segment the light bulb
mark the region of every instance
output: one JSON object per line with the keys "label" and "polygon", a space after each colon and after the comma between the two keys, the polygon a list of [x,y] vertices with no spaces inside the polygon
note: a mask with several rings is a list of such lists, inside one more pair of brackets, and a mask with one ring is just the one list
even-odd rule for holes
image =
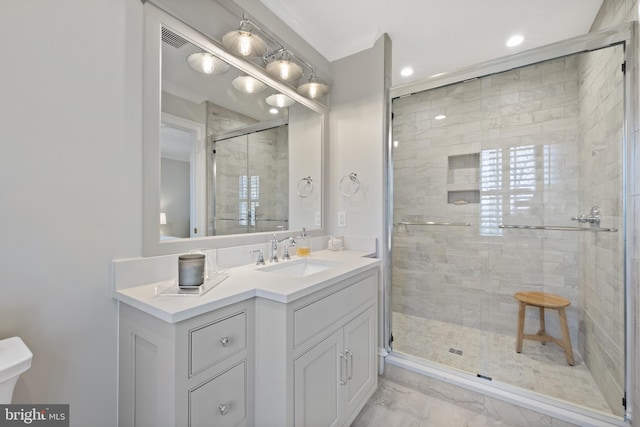
{"label": "light bulb", "polygon": [[279,65],[280,71],[280,78],[284,80],[288,80],[290,77],[290,68],[288,63],[284,61],[281,61]]}
{"label": "light bulb", "polygon": [[296,63],[291,61],[287,59],[279,59],[266,64],[266,71],[271,75],[284,81],[294,81],[298,79],[303,75],[303,71],[301,66]]}
{"label": "light bulb", "polygon": [[311,83],[309,87],[309,97],[312,98],[312,99],[317,97],[318,91],[318,84],[316,83]]}
{"label": "light bulb", "polygon": [[316,76],[315,72],[313,72],[308,82],[303,84],[298,87],[298,92],[307,97],[314,99],[323,96],[329,92],[329,87],[325,84],[320,82]]}
{"label": "light bulb", "polygon": [[198,53],[193,53],[187,57],[187,61],[192,68],[201,73],[209,75],[216,75],[224,73],[230,68],[227,63],[216,57],[212,54],[208,52],[200,52]]}
{"label": "light bulb", "polygon": [[239,76],[232,80],[232,86],[239,91],[247,94],[258,93],[266,89],[266,85],[260,81],[252,77],[253,76]]}
{"label": "light bulb", "polygon": [[241,32],[239,39],[238,46],[238,50],[241,55],[246,57],[251,55],[252,51],[252,34],[249,32]]}
{"label": "light bulb", "polygon": [[275,107],[282,108],[292,105],[295,101],[287,96],[283,94],[277,93],[279,94],[274,94],[266,98],[266,102],[270,105]]}
{"label": "light bulb", "polygon": [[206,74],[210,74],[213,73],[214,69],[214,63],[213,56],[209,54],[207,54],[202,56],[202,72]]}

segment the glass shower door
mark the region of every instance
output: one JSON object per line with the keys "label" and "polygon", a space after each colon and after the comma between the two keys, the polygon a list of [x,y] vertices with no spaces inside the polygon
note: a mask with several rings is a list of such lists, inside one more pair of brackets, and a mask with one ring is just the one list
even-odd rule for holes
{"label": "glass shower door", "polygon": [[[621,46],[567,56],[393,100],[394,160],[394,227],[392,247],[392,300],[393,350],[425,359],[489,381],[503,383],[615,415],[624,414],[620,403],[624,390],[624,256],[622,152],[624,107]],[[574,362],[571,366],[563,347],[552,341],[544,345],[537,339],[524,339],[520,353],[516,352],[519,305],[515,295],[520,292],[542,293],[567,300],[566,315]],[[556,306],[544,309],[544,333],[562,342],[561,311]],[[524,318],[524,334],[535,336],[541,330],[540,305],[527,305]],[[599,227],[589,218],[599,211]]]}

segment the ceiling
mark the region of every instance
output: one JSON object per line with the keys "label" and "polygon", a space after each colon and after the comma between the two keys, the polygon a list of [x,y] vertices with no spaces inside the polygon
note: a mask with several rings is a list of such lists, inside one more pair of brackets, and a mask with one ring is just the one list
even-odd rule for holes
{"label": "ceiling", "polygon": [[[329,61],[334,61],[372,47],[381,34],[387,33],[392,41],[392,85],[396,86],[505,56],[587,33],[603,1],[601,0],[324,0],[259,0],[278,16]],[[507,39],[517,33],[525,37],[521,45],[511,48],[506,46]],[[414,74],[408,77],[401,77],[400,70],[408,65],[414,69]]]}

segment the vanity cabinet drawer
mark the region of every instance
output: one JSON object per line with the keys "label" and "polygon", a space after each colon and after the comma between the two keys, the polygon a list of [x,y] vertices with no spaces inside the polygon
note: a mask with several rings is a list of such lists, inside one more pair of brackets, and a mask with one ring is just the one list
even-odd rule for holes
{"label": "vanity cabinet drawer", "polygon": [[247,417],[246,395],[247,389],[247,379],[246,364],[244,361],[197,387],[189,392],[189,427],[195,427],[210,426],[221,427],[241,425]]}
{"label": "vanity cabinet drawer", "polygon": [[245,349],[247,344],[247,327],[246,313],[245,311],[189,331],[189,375],[192,376],[206,368],[215,364],[224,359]]}
{"label": "vanity cabinet drawer", "polygon": [[377,291],[376,286],[376,281],[374,276],[370,276],[341,290],[327,296],[321,299],[299,308],[294,313],[294,346],[298,346],[314,336],[335,322],[347,315],[353,312],[354,308],[359,306],[374,298]]}

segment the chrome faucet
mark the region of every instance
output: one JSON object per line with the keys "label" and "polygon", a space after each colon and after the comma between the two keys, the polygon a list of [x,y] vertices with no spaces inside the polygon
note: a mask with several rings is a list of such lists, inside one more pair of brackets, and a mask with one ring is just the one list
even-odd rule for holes
{"label": "chrome faucet", "polygon": [[593,206],[590,211],[589,215],[582,215],[575,217],[571,217],[571,221],[577,221],[581,223],[589,223],[591,227],[600,227],[600,210],[598,206]]}
{"label": "chrome faucet", "polygon": [[[275,234],[274,234],[272,239],[270,240],[271,250],[270,262],[278,262],[278,258],[277,254],[278,250],[278,244],[286,240],[289,240],[291,246],[295,246],[295,241],[292,237],[288,236],[278,240]],[[288,250],[289,245],[286,245],[284,250],[283,259],[289,260],[290,256]]]}

